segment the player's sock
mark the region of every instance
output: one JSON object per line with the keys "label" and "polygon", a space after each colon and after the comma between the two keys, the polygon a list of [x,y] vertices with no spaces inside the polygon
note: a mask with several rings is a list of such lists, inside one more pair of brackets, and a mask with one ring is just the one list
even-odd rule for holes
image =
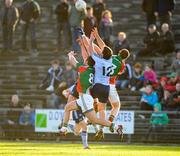
{"label": "player's sock", "polygon": [[69,125],[67,123],[63,123],[62,127],[67,127]]}
{"label": "player's sock", "polygon": [[110,132],[114,133],[115,124],[113,122],[109,128]]}
{"label": "player's sock", "polygon": [[88,147],[88,133],[86,131],[82,131],[81,134],[82,141],[84,148]]}
{"label": "player's sock", "polygon": [[97,125],[93,124],[93,125],[95,132],[99,132],[98,131]]}
{"label": "player's sock", "polygon": [[68,129],[69,127],[71,131],[74,132],[74,125],[70,124],[68,124]]}
{"label": "player's sock", "polygon": [[109,117],[109,121],[112,122],[113,122],[114,118],[115,118],[114,115],[110,115]]}

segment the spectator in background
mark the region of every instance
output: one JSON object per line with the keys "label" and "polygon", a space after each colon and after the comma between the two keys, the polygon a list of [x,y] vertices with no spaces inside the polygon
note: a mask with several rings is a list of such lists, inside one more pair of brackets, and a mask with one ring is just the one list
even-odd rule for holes
{"label": "spectator in background", "polygon": [[3,129],[5,133],[5,136],[9,139],[16,139],[18,142],[19,138],[19,124],[20,110],[13,110],[16,109],[22,108],[20,106],[19,99],[18,95],[13,95],[11,99],[11,104],[10,109],[12,109],[8,111],[6,115],[6,121],[4,125],[3,124]]}
{"label": "spectator in background", "polygon": [[142,111],[143,110],[153,110],[156,103],[157,105],[158,101],[158,96],[157,94],[153,89],[151,85],[147,85],[145,89],[145,91],[142,96],[141,99],[140,106]]}
{"label": "spectator in background", "polygon": [[[154,109],[154,111],[151,116],[150,121],[151,124],[149,129],[148,132],[147,136],[145,141],[148,141],[151,134],[152,134],[156,135],[154,136],[157,141],[159,139],[157,139],[159,134],[163,132],[163,131],[166,127],[169,122],[169,119],[167,114],[162,112],[162,107],[160,103],[156,103],[158,104],[155,104]],[[153,132],[155,133],[152,133]]]}
{"label": "spectator in background", "polygon": [[177,82],[179,81],[179,78],[176,73],[172,73],[166,76],[169,78],[167,81],[164,89],[170,92],[174,92],[176,90],[176,86],[175,88]]}
{"label": "spectator in background", "polygon": [[161,101],[162,105],[165,110],[179,110],[180,108],[180,82],[178,82],[175,87],[175,91],[173,92],[167,91],[169,90],[164,90],[164,96],[162,100]]}
{"label": "spectator in background", "polygon": [[178,74],[176,75],[180,77],[180,49],[177,49],[176,52],[176,60],[174,60],[172,64],[172,68],[173,72],[176,72]]}
{"label": "spectator in background", "polygon": [[70,14],[69,19],[71,32],[72,38],[72,47],[75,52],[80,52],[80,47],[78,43],[77,42],[78,37],[81,35],[82,35],[79,29],[82,28],[83,20],[85,19],[86,15],[86,7],[84,10],[80,11],[76,9],[75,4],[77,0],[72,0],[72,1],[70,5]]}
{"label": "spectator in background", "polygon": [[77,73],[73,68],[69,61],[67,61],[65,65],[65,69],[62,76],[63,78],[62,77],[63,81],[67,82],[66,83],[66,88],[68,88],[72,86],[75,82],[77,79]]}
{"label": "spectator in background", "polygon": [[43,81],[42,82],[40,86],[40,88],[46,88],[47,86],[49,87],[45,90],[50,91],[54,91],[57,87],[60,81],[61,81],[63,70],[60,66],[60,64],[59,60],[54,60],[51,62],[51,66],[48,71],[47,75]]}
{"label": "spectator in background", "polygon": [[143,0],[142,5],[142,10],[145,12],[146,16],[147,23],[147,27],[152,24],[156,25],[156,18],[154,14],[155,8],[155,1],[157,0]]}
{"label": "spectator in background", "polygon": [[118,54],[120,50],[124,49],[128,49],[130,52],[130,45],[128,40],[127,39],[126,33],[122,32],[119,32],[118,34],[117,41],[116,39],[113,45],[113,51],[116,56]]}
{"label": "spectator in background", "polygon": [[110,41],[113,34],[113,27],[112,14],[109,10],[105,10],[102,14],[102,18],[99,26],[99,30],[101,38],[102,38],[107,46],[110,46],[111,45],[111,41]]}
{"label": "spectator in background", "polygon": [[148,26],[148,32],[144,39],[144,42],[145,48],[144,48],[137,54],[140,56],[155,56],[157,52],[159,44],[158,46],[158,43],[160,35],[158,31],[157,30],[156,25],[152,24]]}
{"label": "spectator in background", "polygon": [[96,16],[98,27],[101,21],[103,11],[105,11],[105,7],[106,9],[105,4],[103,1],[104,0],[95,0],[95,3],[93,5],[93,11],[95,18]]}
{"label": "spectator in background", "polygon": [[159,102],[160,100],[161,102],[164,97],[164,92],[165,88],[168,78],[166,77],[161,77],[160,82],[156,89],[159,99]]}
{"label": "spectator in background", "polygon": [[63,50],[68,48],[70,39],[69,36],[70,32],[69,19],[69,5],[67,1],[68,0],[60,0],[60,3],[56,6],[55,11],[55,13],[57,17],[57,30],[58,34],[57,39],[57,49],[59,52],[62,48]]}
{"label": "spectator in background", "polygon": [[132,72],[131,65],[127,63],[126,62],[126,67],[123,74],[119,75],[116,80],[116,85],[117,89],[124,89],[128,88],[128,86],[132,77]]}
{"label": "spectator in background", "polygon": [[21,138],[25,139],[25,141],[29,141],[29,139],[28,139],[31,133],[34,132],[35,115],[34,112],[31,111],[31,107],[30,104],[26,104],[24,107],[24,111],[21,114],[19,120],[20,127],[21,131],[20,132]]}
{"label": "spectator in background", "polygon": [[176,110],[180,110],[180,83],[179,81],[176,85],[176,91],[171,94],[169,98],[169,103],[167,103],[167,108],[176,109]]}
{"label": "spectator in background", "polygon": [[161,102],[163,110],[167,110],[167,106],[170,100],[171,93],[168,91],[164,89],[164,96],[165,97],[161,98],[160,104]]}
{"label": "spectator in background", "polygon": [[18,10],[17,9],[13,4],[13,0],[5,0],[4,3],[5,1],[5,6],[3,8],[0,12],[0,20],[2,27],[3,45],[4,49],[3,52],[10,52],[12,50],[13,46],[13,34],[15,30],[16,26],[19,16]]}
{"label": "spectator in background", "polygon": [[154,13],[156,17],[158,17],[160,21],[160,25],[162,25],[164,23],[169,23],[167,24],[171,25],[171,19],[172,13],[174,9],[175,4],[175,0],[155,0],[155,13]]}
{"label": "spectator in background", "polygon": [[45,89],[51,93],[51,99],[49,103],[51,106],[49,107],[55,108],[53,107],[58,108],[59,108],[60,100],[60,99],[57,92],[58,92],[60,88],[64,87],[65,84],[60,82],[62,81],[62,78],[63,70],[60,66],[60,64],[58,60],[53,60],[51,64],[52,65],[49,69],[47,75],[43,80],[39,87],[39,88],[44,89]]}
{"label": "spectator in background", "polygon": [[136,63],[133,68],[132,73],[132,77],[130,81],[130,85],[131,91],[135,91],[138,90],[143,87],[144,82],[144,78],[143,74],[144,74],[142,69],[142,65],[140,63]]}
{"label": "spectator in background", "polygon": [[169,30],[169,25],[167,23],[163,23],[165,24],[162,24],[161,29],[162,32],[161,32],[159,40],[159,53],[164,56],[165,55],[171,53],[175,50],[175,45],[174,36],[173,32]]}
{"label": "spectator in background", "polygon": [[89,7],[87,7],[87,16],[84,20],[84,31],[86,36],[90,38],[91,31],[92,31],[94,27],[97,27],[97,21],[93,14],[93,8]]}
{"label": "spectator in background", "polygon": [[63,92],[64,90],[71,87],[75,83],[77,79],[76,80],[77,76],[77,73],[73,68],[69,61],[68,60],[65,64],[65,68],[62,75],[61,87],[59,87],[56,93],[60,98],[61,100],[61,104],[59,104],[59,108],[63,109],[64,107],[64,103],[66,103],[67,102],[65,96],[64,98]]}
{"label": "spectator in background", "polygon": [[144,75],[144,79],[146,84],[151,84],[152,85],[157,83],[157,76],[155,72],[150,65],[147,64],[145,67]]}
{"label": "spectator in background", "polygon": [[22,25],[22,50],[25,51],[27,50],[27,42],[26,37],[27,39],[27,33],[29,29],[31,36],[31,44],[32,50],[33,52],[37,52],[36,34],[36,22],[38,18],[40,15],[40,7],[38,3],[36,1],[32,0],[26,0],[25,4],[24,2],[20,9],[20,22]]}

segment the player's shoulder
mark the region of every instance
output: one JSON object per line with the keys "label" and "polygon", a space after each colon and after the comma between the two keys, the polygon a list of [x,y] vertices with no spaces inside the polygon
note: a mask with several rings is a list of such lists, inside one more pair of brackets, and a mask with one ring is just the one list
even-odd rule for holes
{"label": "player's shoulder", "polygon": [[81,63],[77,63],[77,66],[76,66],[78,70],[78,72],[81,72],[79,73],[83,72],[93,70],[93,67],[89,67],[89,66]]}
{"label": "player's shoulder", "polygon": [[93,51],[92,57],[99,58],[101,59],[102,57],[96,53],[94,52]]}
{"label": "player's shoulder", "polygon": [[113,55],[112,57],[113,61],[123,62],[122,61],[122,59],[117,55]]}
{"label": "player's shoulder", "polygon": [[112,55],[112,59],[116,59],[117,57],[117,55]]}

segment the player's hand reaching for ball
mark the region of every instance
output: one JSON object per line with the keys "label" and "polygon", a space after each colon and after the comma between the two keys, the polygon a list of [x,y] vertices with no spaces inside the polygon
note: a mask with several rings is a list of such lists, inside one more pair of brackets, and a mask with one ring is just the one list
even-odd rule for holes
{"label": "player's hand reaching for ball", "polygon": [[74,51],[70,51],[68,54],[69,57],[72,56],[76,55]]}

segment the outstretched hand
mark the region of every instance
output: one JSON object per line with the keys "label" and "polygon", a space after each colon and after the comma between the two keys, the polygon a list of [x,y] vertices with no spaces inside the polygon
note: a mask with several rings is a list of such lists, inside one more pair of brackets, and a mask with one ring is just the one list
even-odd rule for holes
{"label": "outstretched hand", "polygon": [[68,56],[75,56],[76,55],[74,51],[70,51],[68,54]]}

